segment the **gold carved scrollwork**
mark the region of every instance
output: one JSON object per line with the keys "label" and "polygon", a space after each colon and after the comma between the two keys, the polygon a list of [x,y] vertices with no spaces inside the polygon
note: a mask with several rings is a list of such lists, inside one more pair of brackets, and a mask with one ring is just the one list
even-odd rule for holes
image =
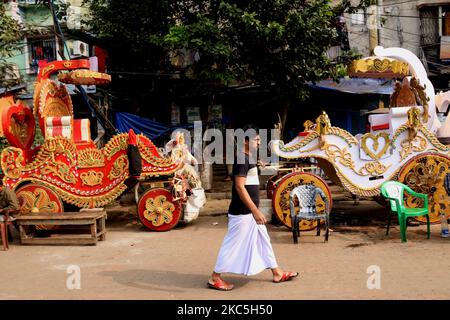
{"label": "gold carved scrollwork", "polygon": [[108,176],[109,180],[113,180],[121,176],[128,167],[128,159],[126,155],[122,155],[115,161],[111,170]]}
{"label": "gold carved scrollwork", "polygon": [[58,204],[54,201],[51,200],[48,194],[43,188],[37,188],[33,191],[24,191],[20,192],[20,198],[22,198],[24,205],[24,210],[30,212],[33,207],[38,209],[42,212],[57,212],[59,208]]}
{"label": "gold carved scrollwork", "polygon": [[365,176],[366,175],[379,175],[384,173],[390,166],[386,166],[378,161],[367,163],[361,168],[358,171],[355,167],[355,164],[350,153],[345,148],[341,150],[338,146],[329,144],[324,145],[324,149],[329,161],[330,161],[335,165],[339,163],[340,164],[351,169],[354,172],[359,175]]}
{"label": "gold carved scrollwork", "polygon": [[307,131],[309,131],[314,130],[315,126],[314,124],[311,120],[306,120],[303,124],[305,133]]}
{"label": "gold carved scrollwork", "polygon": [[[430,222],[440,222],[440,214],[444,214],[448,217],[450,213],[450,197],[445,189],[444,182],[446,176],[450,171],[450,158],[437,154],[428,154],[416,157],[403,168],[399,175],[398,181],[407,185],[416,192],[423,193],[428,195],[428,203]],[[423,207],[423,200],[419,198],[405,194],[405,205],[410,208]],[[426,222],[425,217],[416,217],[417,220]]]}
{"label": "gold carved scrollwork", "polygon": [[375,176],[380,175],[386,172],[386,170],[392,165],[386,166],[384,165],[378,161],[368,163],[363,166],[358,172],[358,174],[363,175],[368,175]]}
{"label": "gold carved scrollwork", "polygon": [[105,164],[104,159],[104,155],[101,151],[97,149],[89,148],[90,149],[85,149],[78,152],[78,163],[80,168],[105,167],[104,166]]}
{"label": "gold carved scrollwork", "polygon": [[328,129],[328,134],[334,134],[332,135],[338,136],[345,140],[348,145],[351,146],[352,144],[357,145],[358,145],[358,140],[351,134],[347,131],[343,129],[336,127],[332,127]]}
{"label": "gold carved scrollwork", "polygon": [[440,142],[436,136],[432,133],[424,126],[420,126],[419,129],[419,130],[435,148],[441,151],[445,152],[449,152],[450,150],[450,145],[445,145]]}
{"label": "gold carved scrollwork", "polygon": [[285,146],[283,142],[280,142],[280,150],[284,152],[290,152],[298,150],[306,145],[312,141],[320,135],[315,131],[313,132],[312,132],[303,139],[294,145],[292,146]]}
{"label": "gold carved scrollwork", "polygon": [[63,84],[59,85],[54,80],[48,79],[43,82],[40,90],[39,103],[39,112],[41,117],[58,116],[69,116],[73,115],[73,110],[72,101],[66,87]]}
{"label": "gold carved scrollwork", "polygon": [[104,154],[107,156],[107,160],[111,160],[112,157],[118,152],[122,150],[126,150],[128,145],[128,135],[127,133],[123,133],[121,134],[115,135],[105,146],[103,149]]}
{"label": "gold carved scrollwork", "polygon": [[420,111],[417,107],[413,107],[407,112],[408,118],[408,132],[409,140],[414,140],[414,139],[417,135],[418,128],[423,125],[422,124],[420,120]]}
{"label": "gold carved scrollwork", "polygon": [[43,75],[47,74],[47,73],[55,68],[55,65],[53,64],[51,65],[50,65],[44,68],[42,72]]}
{"label": "gold carved scrollwork", "polygon": [[83,184],[89,186],[101,185],[104,174],[102,172],[98,172],[93,170],[90,171],[81,173],[80,176],[81,179]]}
{"label": "gold carved scrollwork", "polygon": [[[390,143],[389,134],[385,132],[381,132],[376,135],[374,135],[371,133],[364,134],[361,139],[361,147],[367,155],[371,157],[372,159],[377,160],[379,159],[385,154],[389,147]],[[378,152],[376,152],[379,148],[379,138],[382,138],[384,141],[384,145],[382,149]],[[367,140],[369,139],[373,140],[373,150],[370,150],[367,145]]]}
{"label": "gold carved scrollwork", "polygon": [[355,166],[350,153],[349,153],[345,147],[342,151],[338,146],[330,144],[325,144],[324,147],[325,152],[331,162],[336,163],[339,159],[339,163],[354,170],[355,170]]}
{"label": "gold carved scrollwork", "polygon": [[166,224],[170,223],[173,219],[173,213],[175,209],[174,204],[167,200],[167,199],[163,194],[154,198],[147,199],[145,206],[145,210],[143,214],[145,218],[151,222],[155,227],[160,226],[166,223]]}
{"label": "gold carved scrollwork", "polygon": [[46,139],[44,143],[32,162],[27,164],[23,170],[26,171],[32,171],[38,169],[38,168],[55,162],[55,155],[60,154],[64,154],[70,162],[70,167],[75,167],[75,148],[72,142],[65,138],[59,137],[57,138],[50,138]]}
{"label": "gold carved scrollwork", "polygon": [[316,130],[319,134],[319,144],[322,150],[325,146],[325,140],[324,135],[328,134],[331,127],[331,123],[329,118],[326,112],[322,111],[321,115],[316,119]]}
{"label": "gold carved scrollwork", "polygon": [[22,150],[17,148],[11,147],[7,147],[9,148],[4,149],[1,155],[2,163],[2,169],[6,177],[13,179],[16,179],[20,177],[22,173],[22,168],[21,164],[24,159]]}
{"label": "gold carved scrollwork", "polygon": [[115,187],[107,192],[102,194],[98,193],[91,195],[84,195],[82,196],[74,194],[56,186],[51,185],[55,190],[56,193],[65,201],[79,207],[89,208],[100,207],[104,206],[110,203],[115,199],[128,188],[124,185],[122,180],[122,182],[118,183]]}
{"label": "gold carved scrollwork", "polygon": [[41,170],[41,174],[46,175],[48,174],[52,174],[58,177],[62,180],[67,183],[74,184],[76,183],[76,178],[73,172],[71,172],[70,168],[64,163],[59,161],[55,161],[54,157],[52,155],[52,162],[48,164]]}
{"label": "gold carved scrollwork", "polygon": [[408,63],[396,60],[387,59],[371,58],[362,59],[354,60],[349,66],[349,73],[385,73],[389,72],[395,75],[400,75],[407,76],[409,73],[409,67]]}
{"label": "gold carved scrollwork", "polygon": [[430,99],[430,98],[426,96],[426,86],[421,86],[419,82],[419,80],[414,77],[412,77],[410,83],[412,88],[416,96],[416,100],[417,102],[422,104],[424,110],[423,115],[423,120],[425,123],[428,122],[429,116],[428,103]]}
{"label": "gold carved scrollwork", "polygon": [[400,152],[401,160],[403,160],[409,156],[412,152],[420,152],[425,150],[427,145],[426,139],[420,136],[416,136],[413,140],[406,139],[401,142],[402,151]]}
{"label": "gold carved scrollwork", "polygon": [[[345,140],[351,148],[352,144],[357,145],[358,141],[355,137],[348,132],[340,128],[336,127],[332,127],[330,120],[326,112],[322,110],[322,113],[315,119],[315,125],[312,121],[308,120],[304,121],[305,132],[309,132],[309,134],[295,144],[290,146],[285,146],[283,142],[280,141],[279,149],[284,152],[290,152],[294,151],[303,152],[309,152],[314,150],[319,147],[323,150],[326,146],[325,135],[334,135],[339,137]],[[299,150],[303,147],[307,145],[317,138],[319,138],[318,146],[311,147],[306,150]]]}

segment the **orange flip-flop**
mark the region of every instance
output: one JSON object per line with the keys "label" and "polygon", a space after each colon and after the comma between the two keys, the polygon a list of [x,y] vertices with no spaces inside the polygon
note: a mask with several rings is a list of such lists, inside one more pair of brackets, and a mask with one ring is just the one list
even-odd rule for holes
{"label": "orange flip-flop", "polygon": [[[226,283],[225,281],[220,278],[215,280],[214,281],[213,283],[207,282],[208,287],[214,289],[224,291],[229,291],[233,289],[234,285]],[[232,286],[229,286],[230,285]]]}
{"label": "orange flip-flop", "polygon": [[274,283],[279,283],[292,280],[294,278],[298,276],[300,274],[297,272],[283,272],[282,277],[277,281],[273,280]]}

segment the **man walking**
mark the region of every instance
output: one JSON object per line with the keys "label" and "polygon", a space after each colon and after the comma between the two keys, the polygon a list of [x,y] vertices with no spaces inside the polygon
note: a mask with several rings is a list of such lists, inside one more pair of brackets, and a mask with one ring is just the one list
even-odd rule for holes
{"label": "man walking", "polygon": [[227,291],[232,290],[234,286],[221,278],[221,273],[232,273],[248,275],[255,275],[266,269],[270,268],[273,276],[273,282],[278,283],[290,280],[298,276],[298,272],[284,272],[278,267],[267,230],[266,225],[267,221],[263,213],[258,209],[259,201],[259,181],[256,163],[257,154],[260,138],[256,128],[252,126],[245,126],[244,132],[251,131],[250,137],[244,136],[244,150],[237,150],[244,153],[236,160],[244,159],[242,164],[235,161],[233,168],[233,177],[232,198],[228,213],[228,229],[219,252],[214,270],[208,281],[208,287],[219,290]]}

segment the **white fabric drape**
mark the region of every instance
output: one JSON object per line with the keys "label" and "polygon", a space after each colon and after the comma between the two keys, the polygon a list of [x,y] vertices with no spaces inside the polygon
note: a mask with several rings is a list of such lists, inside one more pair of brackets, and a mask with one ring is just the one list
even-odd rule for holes
{"label": "white fabric drape", "polygon": [[258,225],[255,220],[252,214],[242,215],[232,215],[228,214],[228,231],[221,246],[214,271],[218,273],[232,273],[248,275],[255,275],[268,268],[276,268],[277,264],[268,233],[265,225]]}

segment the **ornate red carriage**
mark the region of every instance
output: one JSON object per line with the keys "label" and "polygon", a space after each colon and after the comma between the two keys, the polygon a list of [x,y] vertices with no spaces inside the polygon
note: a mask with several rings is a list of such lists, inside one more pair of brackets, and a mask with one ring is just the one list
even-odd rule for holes
{"label": "ornate red carriage", "polygon": [[[162,156],[151,140],[142,134],[135,136],[135,143],[141,159],[142,169],[139,177],[130,177],[129,166],[130,160],[128,151],[130,133],[117,134],[101,149],[97,148],[91,139],[89,119],[74,119],[72,101],[65,85],[51,79],[51,75],[58,71],[58,81],[80,85],[109,83],[110,75],[89,71],[89,60],[68,60],[49,63],[40,68],[34,95],[34,112],[20,101],[15,102],[9,96],[10,105],[2,111],[2,125],[4,133],[11,146],[4,149],[1,154],[1,164],[4,175],[3,181],[5,185],[15,190],[24,211],[60,213],[64,211],[64,202],[83,208],[103,207],[117,198],[139,180],[149,187],[140,197],[138,203],[138,214],[142,223],[151,230],[162,231],[170,230],[177,224],[183,213],[182,206],[188,199],[187,191],[192,174],[184,174],[188,165],[184,163],[184,154],[179,150],[173,150],[171,156]],[[35,135],[35,116],[46,140],[42,145],[32,148]]]}

